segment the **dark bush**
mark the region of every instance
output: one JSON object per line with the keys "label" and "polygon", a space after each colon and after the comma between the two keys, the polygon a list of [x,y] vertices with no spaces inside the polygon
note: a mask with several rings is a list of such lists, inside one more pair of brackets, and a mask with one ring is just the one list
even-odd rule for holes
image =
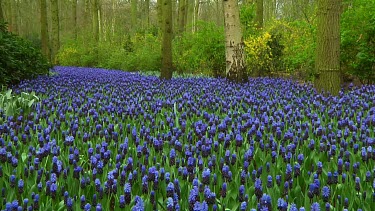
{"label": "dark bush", "polygon": [[21,81],[21,80],[34,78],[39,75],[48,74],[50,66],[49,64],[38,49],[34,48],[32,44],[28,41],[22,38],[7,31],[7,25],[0,22],[0,85],[8,85],[15,84]]}

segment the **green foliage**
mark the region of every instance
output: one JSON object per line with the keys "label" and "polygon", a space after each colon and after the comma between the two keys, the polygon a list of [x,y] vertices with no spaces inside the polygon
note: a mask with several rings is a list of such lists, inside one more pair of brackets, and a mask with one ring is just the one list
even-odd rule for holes
{"label": "green foliage", "polygon": [[159,38],[151,34],[137,34],[132,37],[125,35],[120,43],[122,44],[112,43],[108,41],[103,41],[99,43],[95,43],[94,40],[84,40],[80,37],[77,41],[71,40],[67,40],[62,46],[58,54],[58,61],[60,65],[69,66],[101,67],[111,69],[119,69],[129,71],[158,71],[160,67],[161,57],[160,46],[160,42]]}
{"label": "green foliage", "polygon": [[260,31],[256,31],[246,37],[245,38],[245,50],[247,54],[247,61],[249,73],[255,76],[294,76],[301,79],[309,79],[309,75],[311,75],[314,68],[315,46],[315,27],[303,21],[288,22],[281,20],[273,20],[267,27]]}
{"label": "green foliage", "polygon": [[305,21],[298,20],[293,22],[276,21],[272,27],[277,28],[279,32],[283,36],[281,41],[284,47],[282,60],[285,71],[290,74],[295,76],[300,79],[311,80],[314,71],[315,61],[315,53],[316,41],[315,36],[316,30],[316,26],[314,23],[310,24]]}
{"label": "green foliage", "polygon": [[255,23],[254,23],[256,12],[255,4],[245,4],[240,7],[240,20],[242,27],[243,33],[243,37],[247,37],[251,35],[256,33],[257,29],[255,27]]}
{"label": "green foliage", "polygon": [[12,89],[10,89],[0,93],[0,109],[4,112],[6,116],[13,116],[18,115],[21,111],[22,109],[23,113],[29,113],[32,107],[35,102],[39,101],[39,99],[35,94],[35,92],[28,93],[24,92],[21,92],[21,94],[16,95],[12,93]]}
{"label": "green foliage", "polygon": [[358,77],[362,83],[375,83],[375,12],[375,2],[371,0],[354,0],[356,1],[351,1],[351,3],[342,15],[341,24],[342,35],[341,36],[341,55],[342,67],[350,74]]}
{"label": "green foliage", "polygon": [[174,65],[179,73],[185,73],[202,74],[217,77],[225,77],[225,44],[224,29],[221,27],[217,27],[216,23],[206,22],[198,22],[198,32],[193,33],[188,32],[179,37],[175,38],[173,45],[173,53]]}
{"label": "green foliage", "polygon": [[5,23],[0,23],[0,85],[8,85],[17,83],[21,81],[21,80],[34,78],[39,75],[48,74],[50,66],[47,61],[42,55],[40,51],[33,47],[33,46],[30,42],[11,33],[7,31],[7,27]]}
{"label": "green foliage", "polygon": [[270,76],[283,69],[283,64],[282,62],[284,46],[281,44],[282,36],[279,32],[275,31],[270,32],[266,31],[258,35],[251,35],[244,41],[245,45],[245,50],[247,54],[247,68],[250,74],[254,76]]}

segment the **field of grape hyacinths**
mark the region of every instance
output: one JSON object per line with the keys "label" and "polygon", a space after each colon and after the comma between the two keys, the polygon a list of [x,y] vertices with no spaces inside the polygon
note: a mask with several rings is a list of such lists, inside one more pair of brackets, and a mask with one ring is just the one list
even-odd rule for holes
{"label": "field of grape hyacinths", "polygon": [[247,84],[234,84],[223,79],[203,78],[175,78],[170,81],[163,81],[156,77],[111,70],[68,67],[55,67],[56,75],[23,82],[12,90],[16,93],[35,91],[41,100],[34,104],[31,112],[13,116],[5,116],[4,112],[0,110],[0,166],[1,210],[130,210],[134,211],[147,210],[188,210],[192,211],[221,210],[263,210],[317,211],[322,210],[375,210],[375,86],[350,87],[338,97],[320,95],[308,84],[301,85],[285,79],[263,78],[250,79]]}

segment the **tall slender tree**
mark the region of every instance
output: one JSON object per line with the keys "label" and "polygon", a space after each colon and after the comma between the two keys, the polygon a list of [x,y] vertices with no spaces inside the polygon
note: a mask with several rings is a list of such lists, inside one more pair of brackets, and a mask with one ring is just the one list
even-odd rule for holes
{"label": "tall slender tree", "polygon": [[334,95],[338,95],[340,90],[341,84],[340,59],[340,28],[341,0],[318,0],[318,9],[317,18],[318,16],[317,29],[316,56],[315,67],[316,71],[315,86],[319,92],[328,92]]}
{"label": "tall slender tree", "polygon": [[186,21],[187,31],[192,32],[194,31],[194,16],[195,0],[187,0],[187,14]]}
{"label": "tall slender tree", "polygon": [[226,74],[228,79],[240,82],[247,79],[247,75],[245,72],[245,68],[244,45],[242,39],[242,33],[239,15],[239,9],[237,0],[223,0],[224,10],[224,15],[225,39],[226,43],[225,47],[226,51]]}
{"label": "tall slender tree", "polygon": [[11,24],[10,31],[14,33],[18,33],[18,8],[17,6],[18,2],[17,0],[13,0],[11,1],[10,2],[10,7],[11,13],[10,22]]}
{"label": "tall slender tree", "polygon": [[100,42],[99,41],[99,33],[100,29],[99,22],[99,5],[98,0],[92,0],[92,23],[93,33],[93,37],[96,43]]}
{"label": "tall slender tree", "polygon": [[199,14],[200,8],[200,2],[201,4],[200,0],[195,0],[194,11],[193,22],[194,20],[193,25],[193,31],[196,32],[198,28],[197,27],[197,21],[198,23],[200,12]]}
{"label": "tall slender tree", "polygon": [[256,24],[257,28],[262,28],[263,26],[264,13],[263,10],[263,0],[256,0]]}
{"label": "tall slender tree", "polygon": [[163,0],[163,32],[162,37],[163,35],[162,42],[162,63],[160,79],[171,79],[172,77],[173,72],[172,67],[173,69],[172,60],[172,43],[173,29],[172,8],[172,4],[171,0]]}
{"label": "tall slender tree", "polygon": [[0,22],[3,22],[4,21],[4,17],[2,5],[2,0],[0,0]]}
{"label": "tall slender tree", "polygon": [[163,9],[162,4],[163,6],[163,0],[157,0],[157,18],[158,26],[162,31],[163,25]]}
{"label": "tall slender tree", "polygon": [[51,11],[52,23],[51,30],[52,36],[51,34],[52,42],[52,47],[51,58],[53,63],[56,64],[57,60],[56,61],[56,56],[60,47],[60,30],[59,11],[59,1],[57,0],[51,0]]}
{"label": "tall slender tree", "polygon": [[40,27],[41,39],[41,44],[42,52],[44,55],[48,60],[49,61],[51,60],[50,53],[49,41],[48,28],[47,9],[47,5],[46,0],[40,0],[40,23],[41,29]]}
{"label": "tall slender tree", "polygon": [[149,28],[150,24],[150,0],[145,0],[144,3],[144,24],[143,26],[145,29]]}
{"label": "tall slender tree", "polygon": [[131,26],[132,30],[130,30],[134,32],[134,28],[135,30],[137,26],[137,0],[131,0]]}
{"label": "tall slender tree", "polygon": [[72,11],[73,27],[73,36],[75,40],[77,40],[77,36],[78,32],[77,27],[77,1],[79,0],[72,0]]}
{"label": "tall slender tree", "polygon": [[90,4],[90,0],[84,0],[84,9],[83,26],[84,26],[87,31],[88,29],[89,34],[93,33],[92,32],[91,12],[90,7],[91,9]]}
{"label": "tall slender tree", "polygon": [[179,0],[179,4],[178,21],[178,33],[181,34],[185,31],[186,19],[186,11],[187,13],[186,6],[186,0]]}

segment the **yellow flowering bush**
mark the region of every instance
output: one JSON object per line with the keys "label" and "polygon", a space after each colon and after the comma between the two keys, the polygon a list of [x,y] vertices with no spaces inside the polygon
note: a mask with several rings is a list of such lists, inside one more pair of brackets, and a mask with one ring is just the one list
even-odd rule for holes
{"label": "yellow flowering bush", "polygon": [[66,45],[61,48],[57,55],[57,60],[59,64],[67,65],[72,66],[78,66],[79,64],[80,55],[76,47],[72,45]]}
{"label": "yellow flowering bush", "polygon": [[258,36],[256,35],[250,35],[244,42],[245,46],[245,50],[247,54],[247,62],[249,73],[258,76],[267,74],[274,69],[272,67],[272,62],[273,58],[271,49],[268,43],[271,41],[272,37],[270,33],[266,31]]}

